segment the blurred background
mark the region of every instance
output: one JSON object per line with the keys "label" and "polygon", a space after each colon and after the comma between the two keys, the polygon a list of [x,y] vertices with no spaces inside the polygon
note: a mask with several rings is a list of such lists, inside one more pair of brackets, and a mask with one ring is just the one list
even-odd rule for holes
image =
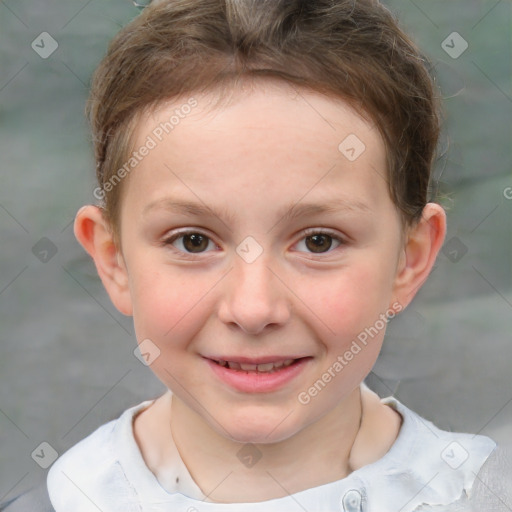
{"label": "blurred background", "polygon": [[[136,344],[131,321],[114,310],[91,261],[75,240],[71,224],[80,205],[94,202],[94,164],[87,125],[83,113],[90,77],[114,34],[140,11],[129,0],[2,0],[0,10],[0,502],[43,480],[55,457],[130,406],[163,393],[164,387],[134,355]],[[399,400],[443,429],[486,434],[502,444],[512,444],[512,160],[511,141],[512,97],[512,3],[508,0],[390,0],[386,2],[433,63],[446,114],[443,150],[436,167],[435,184],[444,196],[443,205],[448,208],[448,236],[433,273],[408,310],[390,323],[386,342],[378,362],[366,383],[383,397],[394,394]]]}

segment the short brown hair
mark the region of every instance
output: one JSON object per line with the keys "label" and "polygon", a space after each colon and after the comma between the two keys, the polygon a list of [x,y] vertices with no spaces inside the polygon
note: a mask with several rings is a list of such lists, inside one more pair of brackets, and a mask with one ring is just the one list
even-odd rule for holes
{"label": "short brown hair", "polygon": [[375,122],[386,144],[390,195],[406,225],[418,220],[428,199],[430,174],[440,129],[438,102],[426,60],[400,28],[391,13],[376,0],[161,0],[148,7],[116,35],[94,75],[87,109],[92,128],[99,186],[104,194],[106,215],[115,233],[118,225],[121,186],[104,188],[127,159],[131,137],[137,116],[165,101],[188,94],[218,90],[244,77],[278,78],[298,86],[343,99],[363,115]]}

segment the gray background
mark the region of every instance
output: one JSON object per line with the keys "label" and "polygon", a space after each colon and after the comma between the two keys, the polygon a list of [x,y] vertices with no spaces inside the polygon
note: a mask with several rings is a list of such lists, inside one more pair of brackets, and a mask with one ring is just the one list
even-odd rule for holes
{"label": "gray background", "polygon": [[[163,385],[132,355],[136,344],[130,319],[120,315],[110,303],[91,262],[74,239],[71,222],[78,207],[93,200],[94,166],[83,110],[90,76],[105,50],[108,40],[139,11],[128,0],[98,1],[3,0],[0,7],[0,503],[45,478],[46,473],[30,455],[43,442],[49,443],[59,454],[128,407],[163,392]],[[367,383],[383,397],[394,393],[400,401],[445,429],[487,434],[500,443],[512,443],[512,378],[511,374],[512,292],[511,288],[512,199],[511,150],[512,85],[511,80],[511,4],[509,0],[395,1],[387,2],[399,16],[403,25],[435,63],[435,71],[444,99],[447,145],[435,171],[449,217],[447,242],[431,277],[407,311],[391,322],[383,352]],[[442,42],[455,30],[468,42],[468,49],[455,60],[443,49]],[[30,45],[43,32],[49,32],[59,45],[56,51],[43,60]]]}

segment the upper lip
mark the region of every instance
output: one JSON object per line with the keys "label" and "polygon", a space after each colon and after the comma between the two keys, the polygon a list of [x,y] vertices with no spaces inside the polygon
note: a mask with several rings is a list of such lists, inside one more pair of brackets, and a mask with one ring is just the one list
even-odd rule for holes
{"label": "upper lip", "polygon": [[203,356],[209,359],[216,361],[223,361],[234,362],[242,364],[251,364],[255,365],[271,363],[277,363],[285,361],[290,360],[300,359],[307,356],[282,356],[266,356],[256,357],[252,358],[244,356]]}

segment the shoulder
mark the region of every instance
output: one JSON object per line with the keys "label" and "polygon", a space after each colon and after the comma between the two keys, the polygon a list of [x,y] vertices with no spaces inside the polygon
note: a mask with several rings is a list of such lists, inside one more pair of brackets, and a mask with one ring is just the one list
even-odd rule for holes
{"label": "shoulder", "polygon": [[[47,482],[48,493],[54,508],[57,512],[73,510],[75,512],[90,510],[96,507],[100,509],[111,510],[110,504],[111,500],[131,500],[134,496],[119,459],[119,455],[125,444],[130,443],[133,419],[136,413],[143,409],[149,402],[144,402],[127,410],[120,417],[101,426],[91,434],[64,453],[54,464],[48,473]],[[121,494],[114,496],[112,494],[114,489]],[[131,510],[127,502],[126,511]]]}
{"label": "shoulder", "polygon": [[113,449],[113,436],[118,419],[103,425],[87,437],[72,447],[57,459],[49,471],[47,479],[47,487],[51,501],[56,510],[64,510],[69,507],[80,510],[85,507],[86,495],[96,494],[112,477],[116,461]]}
{"label": "shoulder", "polygon": [[381,401],[394,408],[403,418],[402,426],[395,442],[385,457],[386,465],[383,477],[379,479],[383,494],[388,491],[384,487],[389,486],[397,496],[409,499],[408,507],[412,510],[420,506],[445,506],[467,500],[472,495],[478,474],[496,448],[496,443],[487,436],[466,433],[445,431],[436,427],[433,423],[419,415],[394,398],[389,397]]}
{"label": "shoulder", "polygon": [[415,454],[424,458],[440,461],[451,469],[456,469],[464,466],[479,470],[496,447],[496,442],[486,436],[461,432],[454,432],[440,429],[433,423],[407,407],[393,397],[389,397],[381,401],[394,408],[403,418],[403,426],[397,439],[400,448],[408,450],[411,454]]}

